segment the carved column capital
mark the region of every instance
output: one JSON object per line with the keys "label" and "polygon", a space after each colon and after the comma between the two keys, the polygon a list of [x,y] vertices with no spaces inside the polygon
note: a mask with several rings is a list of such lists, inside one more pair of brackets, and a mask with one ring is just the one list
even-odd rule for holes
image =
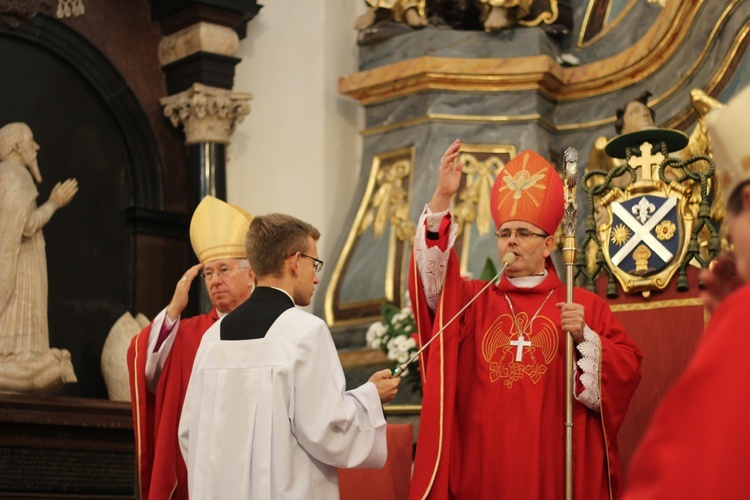
{"label": "carved column capital", "polygon": [[239,93],[195,83],[186,91],[161,99],[165,115],[175,127],[183,125],[186,138],[186,145],[207,142],[226,144],[231,143],[231,136],[235,128],[250,112],[249,102],[252,98],[251,93]]}

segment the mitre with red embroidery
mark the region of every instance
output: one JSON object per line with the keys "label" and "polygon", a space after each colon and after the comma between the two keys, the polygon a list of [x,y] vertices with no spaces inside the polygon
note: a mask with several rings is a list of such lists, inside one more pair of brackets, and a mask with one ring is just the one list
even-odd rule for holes
{"label": "mitre with red embroidery", "polygon": [[529,222],[544,230],[548,235],[553,235],[557,229],[563,216],[564,204],[563,184],[556,169],[541,156],[529,149],[521,152],[508,163],[498,175],[493,185],[490,201],[491,209],[496,228],[508,221],[517,220]]}

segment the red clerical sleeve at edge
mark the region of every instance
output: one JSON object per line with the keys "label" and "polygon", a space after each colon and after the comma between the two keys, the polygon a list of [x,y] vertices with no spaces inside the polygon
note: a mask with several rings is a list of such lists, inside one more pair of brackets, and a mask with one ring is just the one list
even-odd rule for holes
{"label": "red clerical sleeve at edge", "polygon": [[745,499],[750,495],[750,477],[748,473],[747,456],[750,449],[750,434],[747,430],[747,416],[750,412],[750,380],[748,362],[750,343],[747,326],[747,309],[750,302],[750,285],[745,285],[728,297],[714,312],[704,335],[685,371],[664,398],[654,414],[650,425],[632,459],[624,500],[673,498],[688,499]]}
{"label": "red clerical sleeve at edge", "polygon": [[181,320],[172,348],[159,377],[156,394],[150,393],[147,388],[145,373],[150,325],[133,338],[127,354],[137,460],[138,464],[141,498],[150,500],[171,499],[187,499],[187,471],[178,446],[177,432],[184,399],[194,359],[203,334],[219,317],[213,308],[210,313]]}

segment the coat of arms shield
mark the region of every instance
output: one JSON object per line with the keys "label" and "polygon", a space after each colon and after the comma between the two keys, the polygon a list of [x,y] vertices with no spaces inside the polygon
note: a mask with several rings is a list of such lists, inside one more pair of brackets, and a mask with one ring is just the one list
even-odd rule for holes
{"label": "coat of arms shield", "polygon": [[661,182],[654,182],[647,186],[629,186],[625,191],[615,190],[616,194],[605,205],[608,221],[599,226],[599,235],[604,256],[625,292],[634,292],[647,289],[664,289],[682,262],[687,252],[694,218],[688,207],[688,193],[671,189]]}

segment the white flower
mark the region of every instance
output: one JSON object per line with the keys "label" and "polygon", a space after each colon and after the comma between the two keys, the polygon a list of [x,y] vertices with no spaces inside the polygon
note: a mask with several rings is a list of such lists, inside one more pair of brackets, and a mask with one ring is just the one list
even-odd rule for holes
{"label": "white flower", "polygon": [[[366,338],[368,346],[373,349],[380,349],[385,352],[388,359],[402,365],[409,361],[417,351],[417,343],[411,336],[416,330],[413,311],[408,305],[399,310],[390,305],[384,305],[383,312],[389,316],[389,322],[384,320],[371,324],[367,331]],[[403,374],[404,376],[409,372],[405,370]]]}
{"label": "white flower", "polygon": [[366,341],[369,348],[373,349],[377,349],[381,347],[383,338],[387,332],[387,327],[383,323],[378,321],[370,325],[366,333]]}

